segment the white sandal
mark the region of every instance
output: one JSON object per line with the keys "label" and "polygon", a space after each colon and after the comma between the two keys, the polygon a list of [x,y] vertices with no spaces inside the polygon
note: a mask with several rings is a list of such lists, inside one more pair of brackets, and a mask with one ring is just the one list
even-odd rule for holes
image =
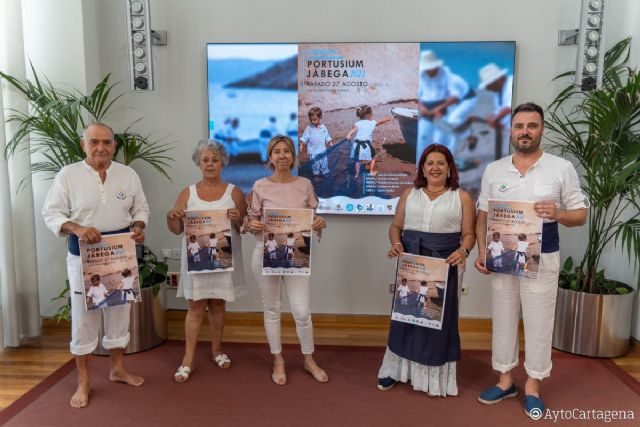
{"label": "white sandal", "polygon": [[[231,360],[226,354],[222,353],[213,358],[214,362],[218,365],[219,368],[226,369],[231,367]],[[228,363],[228,367],[224,365]]]}
{"label": "white sandal", "polygon": [[180,366],[177,370],[174,375],[174,381],[180,383],[186,382],[189,378],[190,374],[193,372],[192,368],[191,368],[187,366]]}

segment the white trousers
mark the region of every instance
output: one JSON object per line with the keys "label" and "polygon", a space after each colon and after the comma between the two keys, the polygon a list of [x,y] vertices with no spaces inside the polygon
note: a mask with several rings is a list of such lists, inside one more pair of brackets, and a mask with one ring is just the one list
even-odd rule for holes
{"label": "white trousers", "polygon": [[70,346],[70,352],[77,357],[91,353],[96,349],[99,337],[100,322],[102,315],[104,322],[104,335],[102,339],[102,346],[106,349],[126,348],[130,339],[129,327],[131,308],[130,304],[123,304],[102,309],[85,310],[85,304],[83,290],[83,279],[81,261],[79,256],[67,254],[67,269],[70,286],[72,334]]}
{"label": "white trousers", "polygon": [[541,254],[540,273],[538,279],[532,279],[497,273],[491,274],[492,296],[492,322],[493,326],[492,343],[492,367],[503,374],[518,366],[518,330],[521,308],[525,335],[525,370],[530,378],[541,380],[549,376],[552,367],[551,352],[555,313],[560,257],[558,252]]}
{"label": "white trousers", "polygon": [[258,242],[253,254],[252,269],[261,291],[264,308],[264,324],[266,334],[272,355],[282,353],[281,334],[281,320],[282,288],[286,291],[296,326],[296,332],[301,344],[301,350],[303,354],[310,354],[314,353],[313,330],[310,309],[310,281],[308,276],[262,276],[262,262],[264,254],[262,242]]}

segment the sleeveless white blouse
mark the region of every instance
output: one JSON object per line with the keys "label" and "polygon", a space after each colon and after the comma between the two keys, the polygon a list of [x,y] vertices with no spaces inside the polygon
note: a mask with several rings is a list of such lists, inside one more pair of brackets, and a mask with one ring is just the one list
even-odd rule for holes
{"label": "sleeveless white blouse", "polygon": [[[242,262],[242,256],[241,237],[233,224],[231,230],[232,235],[233,261],[234,271],[230,272],[187,274],[187,264],[186,241],[184,235],[182,241],[181,272],[177,296],[190,300],[213,299],[222,299],[231,303],[235,298],[243,296],[247,293],[244,282],[244,270]],[[226,191],[220,199],[210,202],[205,201],[199,198],[195,185],[189,186],[189,198],[187,204],[187,210],[208,210],[237,208],[231,196],[234,186],[233,184],[228,184]]]}
{"label": "sleeveless white blouse", "polygon": [[407,198],[405,206],[405,212],[404,229],[424,232],[447,233],[461,231],[462,215],[462,209],[459,192],[458,190],[448,190],[444,193],[432,201],[422,189],[412,188]]}

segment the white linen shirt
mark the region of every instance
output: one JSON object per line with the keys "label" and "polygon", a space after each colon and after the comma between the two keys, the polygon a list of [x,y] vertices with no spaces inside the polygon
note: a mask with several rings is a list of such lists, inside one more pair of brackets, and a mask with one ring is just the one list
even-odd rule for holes
{"label": "white linen shirt", "polygon": [[102,182],[98,173],[85,160],[64,167],[57,174],[51,187],[48,192],[43,206],[42,213],[47,227],[59,237],[63,235],[61,229],[63,224],[70,221],[85,227],[93,227],[102,232],[114,231],[128,227],[137,221],[148,223],[149,209],[139,177],[132,168],[112,161],[106,172],[106,180]]}
{"label": "white linen shirt", "polygon": [[[512,163],[512,154],[491,163],[487,166],[482,179],[481,191],[477,205],[478,209],[488,213],[488,199],[520,201],[544,201],[551,200],[555,202],[556,206],[566,210],[573,210],[587,207],[586,199],[581,190],[579,179],[576,170],[569,161],[545,152],[523,177]],[[543,222],[555,222],[545,218]]]}

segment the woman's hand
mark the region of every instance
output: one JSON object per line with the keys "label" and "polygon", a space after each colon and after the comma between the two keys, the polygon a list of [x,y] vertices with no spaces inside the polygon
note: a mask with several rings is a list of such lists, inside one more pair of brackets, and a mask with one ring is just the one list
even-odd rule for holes
{"label": "woman's hand", "polygon": [[227,216],[229,220],[235,223],[237,223],[242,219],[241,214],[239,209],[235,208],[231,208],[227,210]]}
{"label": "woman's hand", "polygon": [[475,264],[475,267],[480,273],[485,274],[491,274],[491,271],[488,270],[485,265],[485,259],[483,256],[479,255],[476,260],[474,266]]}
{"label": "woman's hand", "polygon": [[265,224],[260,221],[256,219],[253,219],[249,221],[248,226],[248,231],[255,234],[261,232],[265,229]]}
{"label": "woman's hand", "polygon": [[447,257],[445,261],[446,262],[452,266],[457,266],[464,267],[464,266],[466,262],[466,254],[461,250],[456,250]]}
{"label": "woman's hand", "polygon": [[392,258],[400,256],[404,251],[404,249],[402,243],[393,243],[390,248],[387,255],[390,258]]}
{"label": "woman's hand", "polygon": [[185,214],[185,210],[179,207],[174,207],[174,208],[170,210],[167,214],[167,218],[173,220],[181,220],[184,218]]}
{"label": "woman's hand", "polygon": [[326,224],[325,219],[319,216],[316,216],[315,220],[314,221],[311,226],[314,231],[319,231],[325,228],[326,228]]}

